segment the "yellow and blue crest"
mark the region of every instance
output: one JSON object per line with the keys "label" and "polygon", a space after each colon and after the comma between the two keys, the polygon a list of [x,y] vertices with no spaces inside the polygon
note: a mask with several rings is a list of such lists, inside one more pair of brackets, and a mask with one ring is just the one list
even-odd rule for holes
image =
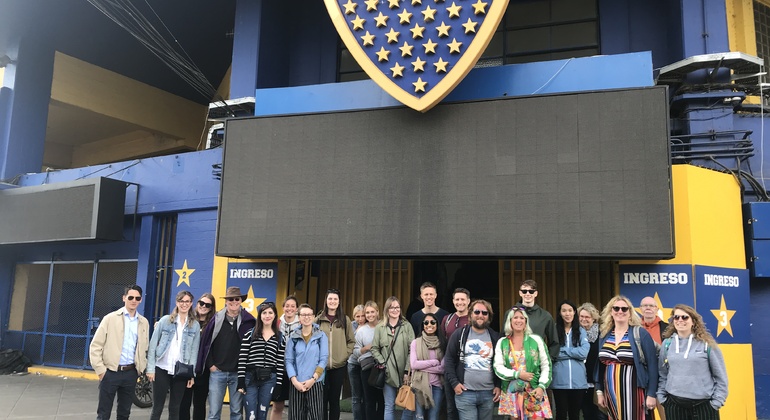
{"label": "yellow and blue crest", "polygon": [[508,0],[324,0],[329,14],[342,40],[351,54],[366,73],[382,88],[400,102],[420,112],[427,111],[449,94],[474,66],[493,36],[507,7]]}

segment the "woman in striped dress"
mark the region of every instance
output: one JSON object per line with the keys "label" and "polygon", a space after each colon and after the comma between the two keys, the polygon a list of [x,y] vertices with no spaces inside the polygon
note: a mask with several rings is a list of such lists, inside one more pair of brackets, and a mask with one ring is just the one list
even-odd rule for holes
{"label": "woman in striped dress", "polygon": [[265,420],[268,408],[274,392],[280,392],[280,387],[284,377],[284,341],[278,328],[276,305],[272,302],[267,302],[259,305],[256,326],[249,332],[245,334],[241,344],[238,363],[238,391],[245,394],[245,410],[247,419]]}
{"label": "woman in striped dress", "polygon": [[[640,327],[641,322],[630,301],[625,296],[615,296],[608,303],[602,312],[602,323],[599,350],[597,400],[600,406],[607,408],[609,418],[613,420],[643,420],[652,417],[651,410],[655,408],[657,403],[656,396],[658,380],[658,369],[657,354],[654,341],[644,328]],[[642,363],[642,352],[646,363]],[[638,335],[633,332],[636,328]]]}

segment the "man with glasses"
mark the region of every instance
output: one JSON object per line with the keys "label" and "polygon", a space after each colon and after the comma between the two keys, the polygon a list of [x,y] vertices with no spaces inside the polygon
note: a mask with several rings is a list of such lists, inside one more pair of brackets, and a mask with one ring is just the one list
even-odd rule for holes
{"label": "man with glasses", "polygon": [[555,359],[559,355],[560,345],[554,319],[550,313],[536,304],[535,300],[538,295],[537,286],[537,282],[530,279],[523,281],[519,289],[520,301],[517,305],[525,308],[529,321],[529,325],[533,333],[539,335],[543,340],[548,349],[552,359]]}
{"label": "man with glasses", "polygon": [[97,413],[97,419],[109,419],[116,393],[118,402],[117,413],[118,420],[128,419],[138,376],[146,368],[149,339],[149,324],[146,318],[136,311],[141,301],[143,292],[141,286],[133,285],[125,288],[123,296],[124,307],[106,315],[101,321],[90,345],[89,353],[91,365],[99,377],[99,395]]}
{"label": "man with glasses", "polygon": [[243,336],[254,328],[256,324],[256,319],[241,306],[242,301],[246,298],[239,287],[227,287],[225,298],[226,302],[225,308],[219,311],[203,332],[196,367],[199,373],[205,368],[210,372],[208,401],[209,405],[209,420],[220,420],[226,389],[229,389],[230,401],[230,420],[240,420],[243,395],[237,391],[238,383],[238,375],[237,370],[240,347]]}
{"label": "man with glasses", "polygon": [[653,339],[658,345],[662,344],[662,334],[668,326],[669,324],[660,319],[658,312],[658,307],[654,297],[646,296],[641,301],[640,306],[642,313],[642,326],[649,332]]}
{"label": "man with glasses", "polygon": [[500,380],[494,373],[492,367],[496,342],[499,337],[498,333],[490,328],[491,320],[494,315],[490,303],[483,300],[477,300],[471,305],[470,318],[470,324],[455,331],[448,341],[445,359],[445,378],[454,391],[455,395],[455,402],[459,418],[465,420],[491,420],[493,416],[494,404],[499,401],[501,392],[500,387]]}

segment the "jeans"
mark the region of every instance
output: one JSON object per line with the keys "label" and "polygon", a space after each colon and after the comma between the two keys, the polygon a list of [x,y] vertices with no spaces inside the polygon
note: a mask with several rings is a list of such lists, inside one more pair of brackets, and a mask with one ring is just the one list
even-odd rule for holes
{"label": "jeans", "polygon": [[455,401],[458,413],[460,419],[465,420],[491,420],[493,415],[494,405],[492,390],[477,391],[471,390],[467,390],[455,396]]}
{"label": "jeans", "polygon": [[325,378],[323,384],[323,388],[324,416],[323,420],[339,420],[340,416],[340,396],[342,391],[342,387],[345,379],[346,367],[343,366],[335,369],[328,369],[325,374]]}
{"label": "jeans", "polygon": [[444,390],[440,387],[431,385],[432,396],[434,401],[433,407],[429,408],[423,408],[420,404],[416,402],[415,406],[416,406],[415,416],[416,420],[423,420],[427,418],[429,420],[438,420],[441,403],[444,396]]}
{"label": "jeans", "polygon": [[[398,393],[398,388],[392,387],[386,383],[383,390],[384,396],[384,420],[395,420],[396,415],[395,402],[396,397]],[[401,420],[412,420],[414,417],[414,411],[404,410],[401,415]]]}
{"label": "jeans", "polygon": [[363,390],[363,401],[365,416],[365,420],[384,420],[384,408],[383,391],[368,384],[368,378],[371,373],[371,369],[361,372],[360,381],[361,379]]}
{"label": "jeans", "polygon": [[275,373],[271,374],[270,379],[263,381],[256,381],[254,372],[247,372],[245,377],[246,383],[246,393],[244,401],[245,414],[247,420],[265,420],[271,400],[273,390],[276,385],[277,377]]}
{"label": "jeans", "polygon": [[117,420],[125,420],[129,419],[133,396],[135,391],[138,374],[135,368],[127,371],[121,371],[115,372],[107,370],[99,383],[99,392],[97,412],[97,419],[102,420],[107,420],[110,418],[113,404],[116,393],[118,402],[117,411]]}
{"label": "jeans", "polygon": [[348,363],[347,367],[348,375],[351,387],[351,399],[353,419],[356,420],[364,420],[364,396],[363,385],[361,379],[361,366],[356,364]]}
{"label": "jeans", "polygon": [[[165,370],[156,367],[155,376],[155,380],[153,383],[153,405],[150,420],[160,420],[165,405],[166,397],[170,390],[168,409],[168,420],[179,420],[180,407],[187,385],[188,379],[183,379],[175,378]],[[188,417],[189,415],[189,406],[188,408]]]}
{"label": "jeans", "polygon": [[226,372],[218,370],[210,373],[208,402],[209,404],[209,420],[220,420],[223,403],[226,390],[229,390],[230,404],[230,420],[241,420],[242,394],[237,391],[238,381],[237,372]]}

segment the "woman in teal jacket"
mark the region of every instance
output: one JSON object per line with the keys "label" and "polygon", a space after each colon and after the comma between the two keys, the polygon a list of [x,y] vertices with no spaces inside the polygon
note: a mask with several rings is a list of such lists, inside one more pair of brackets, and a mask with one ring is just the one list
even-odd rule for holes
{"label": "woman in teal jacket", "polygon": [[194,296],[188,291],[180,291],[176,297],[176,306],[172,313],[161,318],[156,326],[149,344],[147,372],[147,377],[153,384],[153,407],[150,419],[156,420],[160,419],[164,407],[166,396],[171,388],[169,400],[169,419],[178,420],[182,400],[186,388],[191,388],[195,382],[193,378],[181,378],[175,376],[175,369],[177,362],[192,366],[191,372],[195,372],[195,365],[198,353],[200,340],[200,325],[190,311]]}
{"label": "woman in teal jacket", "polygon": [[300,328],[294,329],[286,343],[285,353],[286,369],[286,374],[292,385],[289,394],[289,418],[293,420],[305,419],[310,420],[323,419],[323,385],[318,382],[323,382],[329,356],[328,338],[313,321],[315,315],[311,306],[303,303],[299,308]]}

